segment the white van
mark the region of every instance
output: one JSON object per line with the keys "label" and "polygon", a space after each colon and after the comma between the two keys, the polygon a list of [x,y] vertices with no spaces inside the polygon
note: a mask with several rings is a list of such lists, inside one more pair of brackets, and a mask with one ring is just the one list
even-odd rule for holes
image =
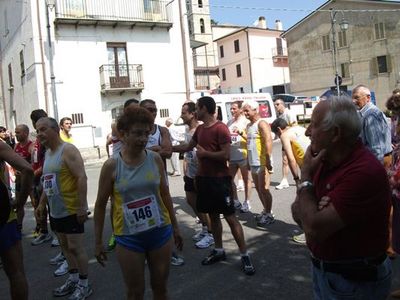
{"label": "white van", "polygon": [[230,111],[231,104],[236,101],[241,101],[245,102],[251,100],[257,101],[259,104],[259,112],[262,118],[270,124],[276,119],[276,112],[273,103],[271,95],[268,93],[250,93],[248,94],[216,94],[210,95],[215,101],[217,106],[218,114],[218,119],[226,123],[232,118]]}

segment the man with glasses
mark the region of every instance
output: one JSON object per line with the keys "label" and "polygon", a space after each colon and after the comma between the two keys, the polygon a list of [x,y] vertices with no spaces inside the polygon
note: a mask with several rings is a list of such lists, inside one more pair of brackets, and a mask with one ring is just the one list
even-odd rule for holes
{"label": "man with glasses", "polygon": [[386,168],[390,166],[392,149],[391,142],[391,132],[385,116],[382,111],[371,102],[371,92],[365,85],[358,85],[353,89],[352,94],[353,102],[359,110],[362,122],[362,127],[361,136],[363,143],[377,158]]}

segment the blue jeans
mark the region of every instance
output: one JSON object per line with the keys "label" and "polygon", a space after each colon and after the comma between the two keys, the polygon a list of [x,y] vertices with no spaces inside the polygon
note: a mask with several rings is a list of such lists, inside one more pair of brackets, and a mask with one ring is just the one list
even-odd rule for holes
{"label": "blue jeans", "polygon": [[319,269],[312,265],[314,298],[316,300],[365,300],[386,300],[390,292],[392,270],[391,269],[391,263],[388,257],[378,268],[378,281],[366,282],[354,281],[346,279],[339,274],[324,271],[323,269]]}

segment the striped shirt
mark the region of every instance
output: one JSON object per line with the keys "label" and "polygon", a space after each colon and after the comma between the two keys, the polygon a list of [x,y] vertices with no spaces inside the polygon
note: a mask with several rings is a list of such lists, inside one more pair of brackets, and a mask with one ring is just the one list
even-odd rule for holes
{"label": "striped shirt", "polygon": [[372,152],[379,161],[383,162],[384,156],[392,151],[391,138],[391,131],[385,116],[382,111],[373,104],[369,102],[359,111],[362,119],[362,127],[361,136],[363,144]]}

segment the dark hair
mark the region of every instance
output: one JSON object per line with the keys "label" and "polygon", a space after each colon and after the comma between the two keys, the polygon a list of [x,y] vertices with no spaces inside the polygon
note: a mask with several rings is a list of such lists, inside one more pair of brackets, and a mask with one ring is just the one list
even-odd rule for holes
{"label": "dark hair", "polygon": [[128,107],[124,112],[117,120],[117,130],[120,131],[125,131],[129,130],[132,125],[137,124],[144,124],[149,126],[150,128],[153,124],[153,117],[150,112],[146,109],[141,107],[137,107],[133,106],[135,107]]}
{"label": "dark hair", "polygon": [[190,113],[194,113],[195,111],[195,103],[193,102],[187,102],[183,104],[182,107],[185,106],[187,106],[189,114]]}
{"label": "dark hair", "polygon": [[47,125],[51,128],[57,131],[59,131],[59,125],[57,121],[53,118],[49,117],[43,117],[38,120],[38,121],[40,120],[42,122],[46,122]]}
{"label": "dark hair", "polygon": [[135,99],[136,98],[133,98],[126,100],[124,104],[124,108],[128,107],[130,104],[139,104],[139,100]]}
{"label": "dark hair", "polygon": [[276,118],[271,125],[271,129],[276,135],[278,132],[278,128],[281,128],[279,129],[284,130],[287,126],[288,128],[288,124],[286,120],[282,118]]}
{"label": "dark hair", "polygon": [[396,112],[396,114],[400,113],[400,90],[399,93],[393,93],[389,98],[386,103],[386,105],[387,109],[393,112]]}
{"label": "dark hair", "polygon": [[0,126],[0,132],[6,132],[7,131],[6,127],[2,126]]}
{"label": "dark hair", "polygon": [[60,127],[63,126],[64,122],[68,120],[69,122],[70,120],[72,124],[72,119],[68,117],[64,117],[60,120],[59,125]]}
{"label": "dark hair", "polygon": [[243,102],[244,101],[237,100],[231,103],[231,105],[237,104],[235,105],[237,105],[239,109],[241,109]]}
{"label": "dark hair", "polygon": [[37,109],[32,111],[30,117],[33,123],[36,123],[39,119],[43,117],[47,117],[48,116],[46,112],[42,109]]}
{"label": "dark hair", "polygon": [[148,104],[152,104],[156,105],[156,102],[154,100],[150,99],[145,99],[141,101],[140,102],[140,106],[143,107],[144,105],[150,103]]}
{"label": "dark hair", "polygon": [[197,105],[198,103],[199,108],[202,108],[204,105],[206,108],[208,113],[210,114],[214,114],[216,110],[216,104],[213,98],[208,96],[203,96],[197,100]]}

